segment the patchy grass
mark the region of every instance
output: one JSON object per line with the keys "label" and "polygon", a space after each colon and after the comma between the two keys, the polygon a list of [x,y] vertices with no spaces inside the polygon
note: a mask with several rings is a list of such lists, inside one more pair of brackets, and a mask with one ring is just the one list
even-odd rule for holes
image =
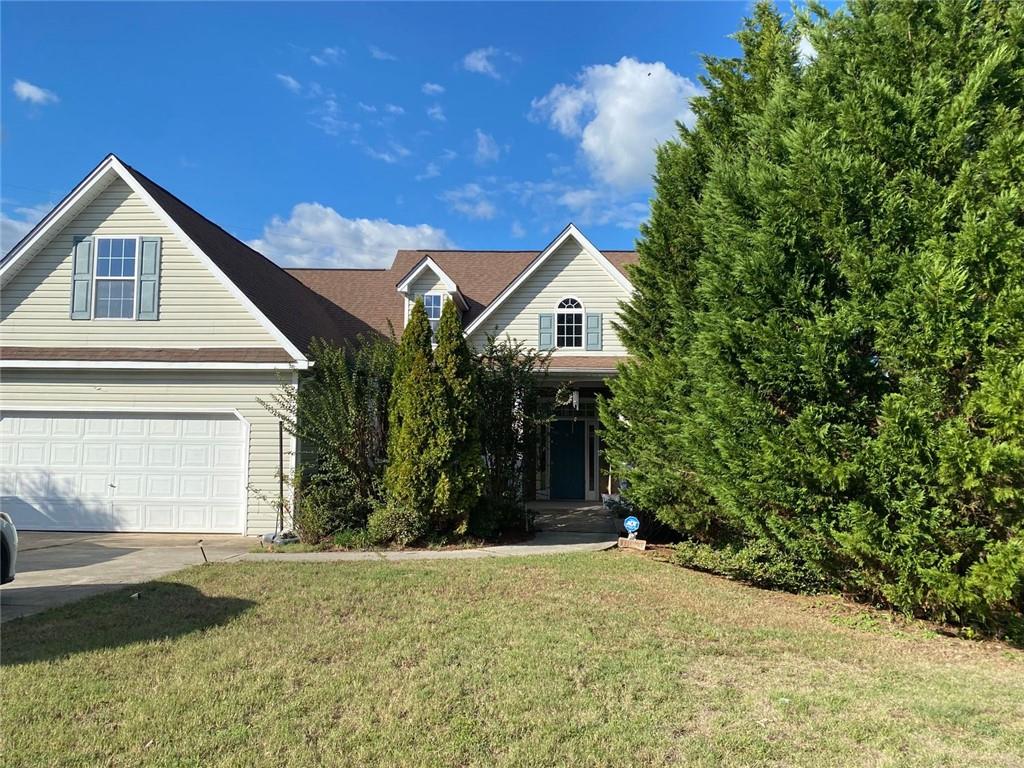
{"label": "patchy grass", "polygon": [[634,555],[596,554],[503,559],[319,564],[241,563],[196,567],[140,588],[112,593],[4,625],[2,683],[4,706],[0,752],[8,766],[300,766],[331,765],[590,766],[643,765],[724,766],[1024,765],[1024,653],[996,643],[975,643],[935,635],[922,625],[878,625],[867,613],[863,625],[836,601],[766,592]]}

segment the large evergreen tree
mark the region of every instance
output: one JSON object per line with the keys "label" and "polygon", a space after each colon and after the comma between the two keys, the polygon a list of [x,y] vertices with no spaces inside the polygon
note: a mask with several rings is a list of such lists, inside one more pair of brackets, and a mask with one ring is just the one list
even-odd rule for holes
{"label": "large evergreen tree", "polygon": [[455,301],[445,301],[436,336],[437,346],[434,352],[434,362],[438,379],[439,409],[435,438],[439,472],[434,498],[434,519],[439,531],[452,530],[460,535],[466,532],[470,513],[479,499],[483,483],[483,461],[478,424],[479,398],[475,378],[475,361],[468,347]]}
{"label": "large evergreen tree", "polygon": [[[855,0],[832,17],[818,7],[787,28],[763,5],[741,35],[742,61],[709,72],[707,96],[697,102],[698,124],[660,157],[658,199],[640,245],[639,290],[625,318],[624,338],[637,359],[621,378],[604,418],[618,463],[642,493],[649,476],[665,480],[645,501],[670,508],[685,499],[670,474],[673,464],[687,472],[686,485],[708,495],[715,529],[773,545],[819,575],[900,609],[964,621],[1018,620],[1024,599],[1024,172],[1024,7],[1018,4]],[[672,167],[666,157],[702,146],[709,145],[695,197],[666,186]],[[617,435],[634,428],[650,431],[657,458]],[[806,35],[817,55],[800,63],[795,56],[796,28]],[[685,261],[668,258],[671,237],[685,237],[692,248]],[[674,346],[644,340],[644,321]],[[686,530],[705,522],[669,513]],[[673,220],[664,210],[687,210],[693,213]],[[664,386],[663,413],[651,410]]]}
{"label": "large evergreen tree", "polygon": [[412,308],[397,351],[390,402],[388,462],[384,475],[385,494],[383,502],[371,516],[369,522],[371,537],[378,541],[405,544],[420,540],[431,533],[435,492],[437,487],[439,459],[435,435],[441,407],[442,391],[433,367],[432,331],[421,299],[417,299]]}
{"label": "large evergreen tree", "polygon": [[729,525],[716,512],[716,505],[695,465],[695,456],[709,446],[693,444],[699,437],[689,426],[693,418],[691,399],[694,378],[688,373],[687,360],[694,337],[699,260],[705,248],[701,207],[709,171],[715,161],[747,151],[746,125],[764,106],[777,79],[794,76],[796,33],[785,25],[775,8],[761,3],[736,37],[743,56],[727,59],[704,57],[707,75],[701,78],[708,94],[690,101],[698,123],[692,128],[679,125],[680,137],[659,147],[650,220],[642,225],[637,247],[639,259],[629,272],[634,291],[631,301],[623,307],[617,330],[632,355],[611,383],[612,401],[600,403],[604,439],[611,463],[628,485],[631,501],[654,511],[663,522],[697,536],[709,536]]}

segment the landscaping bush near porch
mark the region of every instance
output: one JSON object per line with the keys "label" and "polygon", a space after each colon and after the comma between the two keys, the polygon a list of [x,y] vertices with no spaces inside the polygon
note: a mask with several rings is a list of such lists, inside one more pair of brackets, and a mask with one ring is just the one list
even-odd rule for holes
{"label": "landscaping bush near porch", "polygon": [[313,368],[304,374],[298,387],[285,383],[265,406],[299,439],[298,467],[293,481],[295,496],[292,525],[306,543],[318,543],[338,530],[362,528],[381,498],[388,437],[388,412],[396,354],[394,343],[387,338],[368,336],[341,347],[316,339],[311,343],[310,354],[315,361]]}
{"label": "landscaping bush near porch", "polygon": [[310,351],[317,363],[296,386],[284,385],[267,406],[302,443],[295,479],[294,528],[305,544],[346,546],[431,544],[455,541],[468,535],[488,539],[526,532],[525,499],[535,450],[536,428],[542,420],[537,391],[549,357],[515,341],[489,339],[485,349],[475,355],[468,347],[454,302],[446,302],[435,335],[420,301],[415,302],[398,346],[388,339],[366,337],[340,348],[317,340]]}

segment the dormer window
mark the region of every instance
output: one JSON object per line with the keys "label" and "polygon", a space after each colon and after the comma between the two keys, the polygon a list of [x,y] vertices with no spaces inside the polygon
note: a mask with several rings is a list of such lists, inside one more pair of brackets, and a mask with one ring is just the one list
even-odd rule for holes
{"label": "dormer window", "polygon": [[556,309],[556,348],[582,348],[584,336],[584,310],[582,305],[575,297],[568,297],[560,301]]}
{"label": "dormer window", "polygon": [[442,294],[438,293],[428,293],[423,296],[423,302],[425,310],[431,326],[432,332],[436,335],[437,330],[441,316],[444,298]]}

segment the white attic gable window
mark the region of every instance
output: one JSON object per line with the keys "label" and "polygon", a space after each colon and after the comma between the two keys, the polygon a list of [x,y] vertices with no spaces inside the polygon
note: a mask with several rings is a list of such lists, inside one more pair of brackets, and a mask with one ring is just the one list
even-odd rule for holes
{"label": "white attic gable window", "polygon": [[456,283],[429,257],[425,257],[397,284],[397,289],[405,298],[405,321],[407,322],[413,306],[417,298],[422,298],[432,327],[436,331],[444,303],[448,299],[452,300],[461,311],[465,311],[468,306]]}

